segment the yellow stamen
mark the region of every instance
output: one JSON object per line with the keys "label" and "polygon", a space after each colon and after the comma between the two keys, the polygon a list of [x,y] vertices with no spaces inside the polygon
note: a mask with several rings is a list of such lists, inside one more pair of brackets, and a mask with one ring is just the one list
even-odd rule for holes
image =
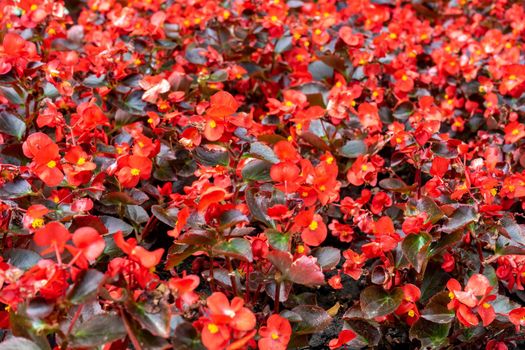
{"label": "yellow stamen", "polygon": [[219,329],[217,325],[212,323],[209,323],[207,327],[210,332],[210,333],[215,334],[219,331]]}
{"label": "yellow stamen", "polygon": [[81,165],[85,164],[86,160],[84,157],[80,157],[77,161],[77,165]]}
{"label": "yellow stamen", "polygon": [[411,318],[415,316],[415,313],[412,309],[408,311],[408,316]]}
{"label": "yellow stamen", "polygon": [[132,168],[130,172],[132,174],[130,175],[136,176],[140,175],[140,170],[136,168]]}
{"label": "yellow stamen", "polygon": [[271,337],[273,340],[277,340],[279,337],[279,336],[276,332],[272,332]]}
{"label": "yellow stamen", "polygon": [[318,222],[314,220],[314,221],[311,222],[308,227],[310,230],[315,231],[318,227]]}
{"label": "yellow stamen", "polygon": [[213,120],[212,119],[209,123],[209,125],[211,128],[215,128],[217,127],[217,123]]}
{"label": "yellow stamen", "polygon": [[37,218],[32,221],[31,226],[35,229],[42,227],[44,224],[44,220],[41,218]]}
{"label": "yellow stamen", "polygon": [[48,162],[47,165],[50,168],[55,168],[57,165],[56,161],[52,160]]}

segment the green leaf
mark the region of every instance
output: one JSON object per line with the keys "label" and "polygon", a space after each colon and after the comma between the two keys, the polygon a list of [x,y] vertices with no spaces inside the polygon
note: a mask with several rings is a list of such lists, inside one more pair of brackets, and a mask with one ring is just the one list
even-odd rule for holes
{"label": "green leaf", "polygon": [[418,339],[421,343],[421,348],[426,349],[424,348],[438,349],[448,344],[448,334],[451,327],[451,323],[435,323],[421,318],[414,323],[410,329],[409,333],[410,339]]}
{"label": "green leaf", "polygon": [[222,213],[219,219],[221,229],[232,227],[240,223],[245,222],[249,222],[249,219],[243,213],[238,210],[234,209],[230,210],[228,210]]}
{"label": "green leaf", "polygon": [[5,252],[3,256],[6,261],[10,264],[18,268],[23,270],[27,270],[34,266],[42,259],[40,255],[32,250],[16,248],[14,248]]}
{"label": "green leaf", "polygon": [[293,312],[297,314],[301,317],[301,321],[297,323],[295,334],[310,334],[322,332],[326,328],[332,323],[332,319],[328,313],[322,308],[318,306],[314,305],[300,305],[292,309]]}
{"label": "green leaf", "polygon": [[303,255],[294,261],[293,257],[290,253],[276,250],[269,253],[267,257],[270,262],[282,273],[284,279],[299,284],[310,286],[320,285],[324,284],[324,276],[314,257]]}
{"label": "green leaf", "polygon": [[333,247],[320,247],[315,250],[313,254],[317,259],[317,262],[321,267],[323,271],[328,271],[334,269],[338,265],[341,258],[341,250]]}
{"label": "green leaf", "polygon": [[68,295],[68,298],[71,303],[75,305],[83,304],[85,302],[89,299],[95,297],[98,290],[104,279],[105,275],[102,273],[94,269],[90,269],[83,272],[81,276],[78,278],[77,282],[71,291]]}
{"label": "green leaf", "polygon": [[516,222],[513,218],[509,216],[505,216],[505,217],[501,219],[502,228],[509,238],[520,245],[525,246],[525,232],[520,225],[516,223]]}
{"label": "green leaf", "polygon": [[192,48],[188,50],[187,49],[185,56],[185,57],[190,63],[198,65],[204,65],[207,63],[207,59],[206,55],[208,51],[202,48]]}
{"label": "green leaf", "polygon": [[452,233],[443,235],[440,239],[432,243],[430,246],[429,252],[429,256],[433,256],[439,253],[445,249],[453,245],[462,239],[463,235],[462,231],[459,230]]}
{"label": "green leaf", "polygon": [[364,155],[367,151],[367,147],[363,140],[352,140],[350,141],[349,141],[341,148],[340,153],[343,156],[349,158],[356,158],[360,156],[360,155]]}
{"label": "green leaf", "polygon": [[443,323],[451,323],[455,316],[454,310],[449,310],[447,306],[451,299],[446,291],[440,293],[433,296],[429,301],[426,306],[421,312],[421,317],[429,321],[442,324]]}
{"label": "green leaf", "polygon": [[267,209],[269,200],[253,190],[254,189],[249,189],[251,190],[246,191],[245,198],[246,196],[246,203],[251,214],[254,218],[270,227],[275,227],[275,223],[267,214]]}
{"label": "green leaf", "polygon": [[92,317],[86,321],[76,326],[69,338],[69,345],[73,348],[94,348],[114,341],[125,337],[127,333],[123,323],[120,317],[114,314],[99,314]]}
{"label": "green leaf", "polygon": [[226,242],[222,242],[214,246],[213,250],[215,255],[223,255],[232,257],[236,259],[252,262],[253,260],[251,245],[249,241],[243,238],[234,238]]}
{"label": "green leaf", "polygon": [[19,337],[11,337],[0,344],[0,350],[41,350],[39,346],[32,341],[25,338]]}
{"label": "green leaf", "polygon": [[175,227],[178,219],[177,216],[179,210],[176,208],[164,208],[160,205],[153,205],[151,208],[152,213],[158,220],[167,225],[171,227]]}
{"label": "green leaf", "polygon": [[443,158],[452,159],[456,158],[458,155],[457,145],[451,144],[445,142],[441,142],[439,143],[434,143],[431,148],[431,149],[434,154]]}
{"label": "green leaf", "polygon": [[0,132],[13,136],[20,140],[25,133],[26,129],[26,123],[14,115],[10,113],[4,111],[0,113]]}
{"label": "green leaf", "polygon": [[282,251],[287,251],[289,250],[290,238],[290,234],[286,233],[283,233],[277,230],[273,229],[267,229],[265,232],[265,236],[267,237],[269,245],[273,248]]}
{"label": "green leaf", "polygon": [[132,115],[143,115],[147,104],[146,102],[142,100],[143,91],[137,90],[128,95],[125,100],[117,100],[115,105],[124,111]]}
{"label": "green leaf", "polygon": [[22,179],[17,179],[13,181],[5,183],[0,187],[0,198],[7,199],[14,199],[18,198],[23,197],[31,193],[32,193],[31,185],[26,180]]}
{"label": "green leaf", "polygon": [[322,61],[318,60],[320,61],[315,61],[309,64],[308,69],[308,70],[311,74],[314,80],[321,81],[332,77],[334,73],[334,68],[331,67]]}
{"label": "green leaf", "polygon": [[275,52],[279,54],[286,51],[290,50],[292,47],[292,36],[288,35],[284,36],[277,40],[274,50]]}
{"label": "green leaf", "polygon": [[201,146],[198,146],[193,152],[193,154],[198,163],[206,166],[213,167],[218,165],[227,166],[229,165],[230,159],[227,149],[213,149]]}
{"label": "green leaf", "polygon": [[428,233],[422,232],[419,234],[410,234],[405,237],[402,243],[402,250],[405,256],[419,274],[426,261],[427,257],[428,247],[432,239],[432,237]]}
{"label": "green leaf", "polygon": [[0,94],[5,97],[8,101],[15,105],[23,105],[25,102],[27,94],[25,91],[18,91],[14,88],[13,87],[0,85]]}
{"label": "green leaf", "polygon": [[264,160],[254,159],[246,163],[241,172],[243,180],[248,181],[270,181],[271,179],[270,175],[270,171],[272,164]]}
{"label": "green leaf", "polygon": [[407,120],[413,112],[414,110],[414,106],[411,102],[405,101],[397,106],[394,110],[393,112],[393,116],[397,119],[403,121]]}
{"label": "green leaf", "polygon": [[117,232],[118,231],[122,231],[124,235],[125,235],[129,234],[133,232],[133,227],[122,220],[111,216],[100,216],[100,219],[104,225],[106,227],[109,234],[113,234]]}
{"label": "green leaf", "polygon": [[275,154],[272,148],[260,142],[254,142],[250,144],[250,149],[249,154],[256,157],[267,161],[273,164],[279,163],[280,161],[278,157]]}
{"label": "green leaf", "polygon": [[103,203],[114,204],[137,204],[136,200],[131,197],[128,193],[124,192],[111,192],[102,196],[101,200]]}
{"label": "green leaf", "polygon": [[97,76],[96,74],[92,74],[88,76],[83,80],[82,85],[92,88],[99,88],[107,85],[106,80],[106,75],[104,74]]}
{"label": "green leaf", "polygon": [[378,345],[380,341],[382,336],[380,327],[376,323],[374,324],[368,320],[361,318],[355,317],[353,318],[345,319],[345,325],[343,329],[349,329],[353,331],[358,336],[350,343],[357,345],[355,348],[375,347]]}
{"label": "green leaf", "polygon": [[212,73],[209,78],[208,81],[213,83],[222,82],[226,81],[228,78],[228,72],[225,70],[223,68]]}
{"label": "green leaf", "polygon": [[444,286],[450,278],[451,276],[442,270],[439,263],[434,263],[430,262],[426,269],[424,277],[421,286],[421,301],[423,302],[435,295],[443,290]]}
{"label": "green leaf", "polygon": [[370,319],[380,316],[384,316],[394,312],[403,300],[403,292],[401,288],[396,288],[390,293],[386,291],[381,287],[376,286],[369,286],[361,292],[360,301],[361,308],[365,316]]}
{"label": "green leaf", "polygon": [[445,215],[443,212],[435,202],[434,200],[427,196],[423,196],[417,203],[417,208],[419,212],[427,214],[427,222],[434,224],[438,221]]}
{"label": "green leaf", "polygon": [[459,207],[452,215],[446,224],[442,226],[442,231],[447,233],[451,233],[464,227],[473,222],[478,221],[478,215],[475,210],[473,206],[464,205]]}
{"label": "green leaf", "polygon": [[168,305],[159,305],[156,309],[154,313],[146,311],[147,306],[138,303],[132,302],[127,304],[127,308],[126,309],[131,316],[144,328],[154,335],[165,338],[169,337],[170,331],[170,322],[171,316]]}
{"label": "green leaf", "polygon": [[411,185],[411,186],[408,185],[403,181],[399,179],[395,178],[388,178],[380,181],[379,182],[379,186],[384,189],[396,192],[405,193],[412,191],[415,187],[415,185]]}

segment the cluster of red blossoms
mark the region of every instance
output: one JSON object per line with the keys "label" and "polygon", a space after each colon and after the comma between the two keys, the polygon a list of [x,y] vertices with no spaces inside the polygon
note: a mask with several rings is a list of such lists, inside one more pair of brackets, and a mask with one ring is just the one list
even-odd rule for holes
{"label": "cluster of red blossoms", "polygon": [[169,349],[248,350],[395,348],[514,350],[525,346],[525,66],[525,3],[513,0],[410,1],[406,0],[225,0],[69,1],[55,0],[0,0],[0,349]]}

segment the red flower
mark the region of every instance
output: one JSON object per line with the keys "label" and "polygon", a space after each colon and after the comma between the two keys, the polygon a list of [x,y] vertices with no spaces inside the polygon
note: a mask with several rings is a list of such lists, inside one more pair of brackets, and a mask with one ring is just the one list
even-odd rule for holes
{"label": "red flower", "polygon": [[63,173],[58,168],[60,161],[59,148],[50,137],[43,133],[39,132],[27,136],[28,137],[22,146],[24,155],[33,159],[31,167],[36,175],[48,186],[53,187],[59,185],[62,181],[64,177]]}
{"label": "red flower", "polygon": [[283,184],[276,185],[276,189],[277,188],[286,193],[295,193],[300,186],[298,179],[301,171],[300,168],[290,161],[286,161],[275,164],[273,164],[270,170],[270,175],[273,181]]}
{"label": "red flower", "polygon": [[204,346],[210,350],[218,350],[225,349],[232,335],[232,331],[245,332],[252,331],[256,324],[256,320],[254,315],[248,308],[244,307],[244,299],[235,296],[230,303],[225,295],[219,292],[216,292],[207,298],[207,303],[209,315],[204,324],[201,335]]}
{"label": "red flower", "polygon": [[454,270],[455,266],[455,260],[453,255],[449,253],[445,253],[443,256],[443,262],[441,266],[444,271],[447,272],[451,272]]}
{"label": "red flower", "polygon": [[351,330],[342,330],[339,334],[337,339],[334,339],[330,340],[329,345],[330,350],[333,350],[345,345],[352,340],[358,336]]}
{"label": "red flower", "polygon": [[122,231],[119,231],[113,235],[115,243],[123,252],[127,254],[136,261],[138,261],[143,267],[148,268],[152,268],[159,264],[163,254],[164,249],[160,248],[152,252],[151,252],[140,246],[138,244],[135,238],[131,238],[126,241],[125,242]]}
{"label": "red flower", "polygon": [[93,99],[88,102],[84,102],[78,105],[77,110],[76,108],[77,113],[72,116],[71,124],[76,126],[76,130],[81,133],[97,128],[99,126],[109,125],[108,119],[99,106],[95,104],[95,100]]}
{"label": "red flower", "polygon": [[295,219],[295,223],[292,229],[297,231],[302,230],[301,237],[305,244],[312,246],[318,246],[326,239],[327,233],[327,228],[324,222],[322,217],[318,214],[314,214],[314,210],[307,210],[309,211],[304,211],[298,214]]}
{"label": "red flower", "polygon": [[43,251],[42,254],[46,254],[50,252],[55,251],[59,253],[63,252],[67,242],[71,237],[71,235],[67,228],[59,222],[50,222],[44,227],[38,230],[35,234],[33,240],[36,245],[43,247],[49,247]]}
{"label": "red flower", "polygon": [[71,251],[73,255],[78,255],[82,258],[79,261],[81,266],[86,266],[85,261],[92,263],[101,255],[104,250],[105,246],[105,242],[104,238],[100,235],[98,231],[91,227],[83,227],[78,229],[73,233],[72,240],[75,245],[76,249],[69,247],[67,248]]}
{"label": "red flower", "polygon": [[408,325],[412,325],[419,319],[420,315],[419,311],[417,307],[416,302],[420,299],[421,293],[418,287],[412,284],[407,284],[401,287],[404,294],[404,298],[402,302],[395,312],[398,315],[403,318]]}
{"label": "red flower", "polygon": [[259,350],[286,350],[289,341],[291,336],[292,330],[290,323],[287,319],[275,314],[268,318],[267,325],[260,328],[259,333],[261,337],[258,342]]}
{"label": "red flower", "polygon": [[135,187],[138,183],[140,179],[144,180],[149,178],[152,168],[152,164],[151,160],[143,156],[131,155],[132,156],[127,156],[119,160],[118,164],[119,164],[120,169],[117,174],[118,179],[122,186],[129,188]]}
{"label": "red flower", "polygon": [[459,282],[454,279],[448,280],[447,287],[450,291],[449,296],[451,300],[448,305],[448,309],[455,309],[459,321],[464,325],[468,327],[478,325],[479,321],[474,312],[476,311],[481,318],[485,327],[491,323],[495,317],[495,312],[493,306],[488,302],[496,299],[496,295],[488,295],[493,289],[488,280],[484,275],[479,274],[475,274],[468,281],[464,291],[463,292]]}
{"label": "red flower", "polygon": [[525,125],[522,124],[516,121],[512,122],[511,122],[504,128],[505,134],[505,142],[510,144],[516,142],[522,138],[525,137]]}
{"label": "red flower", "polygon": [[510,311],[508,316],[511,323],[513,323],[516,327],[516,331],[519,332],[521,326],[525,326],[525,307],[521,307]]}

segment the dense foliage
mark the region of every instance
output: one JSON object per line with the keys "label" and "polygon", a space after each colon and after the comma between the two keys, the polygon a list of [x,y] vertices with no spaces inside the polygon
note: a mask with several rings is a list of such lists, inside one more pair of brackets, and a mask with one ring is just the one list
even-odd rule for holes
{"label": "dense foliage", "polygon": [[523,346],[525,313],[525,6],[522,1],[500,0],[409,1],[399,0],[230,0],[89,0],[85,2],[44,0],[0,0],[0,323],[1,349],[248,349],[277,350],[289,348],[477,348],[502,350]]}

